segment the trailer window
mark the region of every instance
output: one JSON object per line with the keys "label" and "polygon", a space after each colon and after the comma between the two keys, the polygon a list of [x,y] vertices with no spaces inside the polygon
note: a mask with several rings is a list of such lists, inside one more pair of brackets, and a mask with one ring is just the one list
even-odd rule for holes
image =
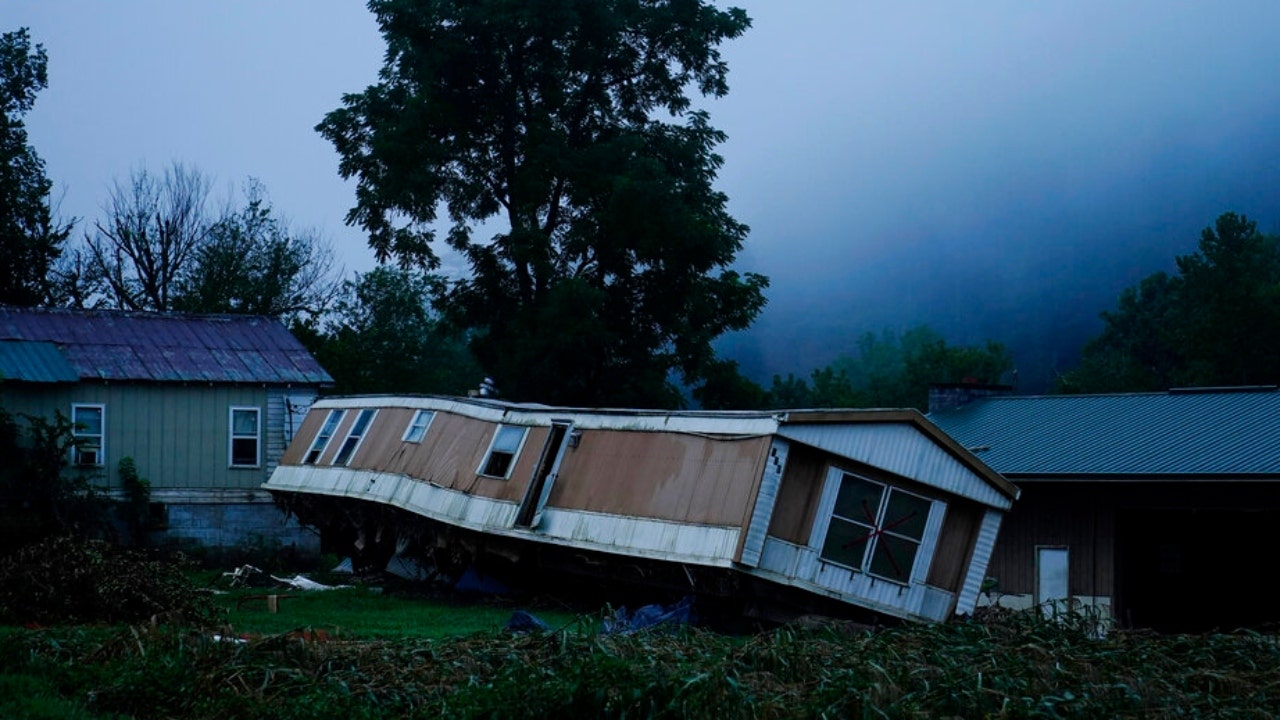
{"label": "trailer window", "polygon": [[315,464],[325,449],[345,414],[344,410],[335,409],[330,411],[324,423],[303,460],[304,464]]}
{"label": "trailer window", "polygon": [[365,435],[377,411],[372,409],[363,409],[359,413],[348,434],[336,454],[332,464],[337,465],[344,465],[348,464]]}
{"label": "trailer window", "polygon": [[924,497],[847,473],[842,472],[838,491],[819,553],[823,560],[896,582],[908,582],[920,547],[932,502]]}
{"label": "trailer window", "polygon": [[404,437],[401,439],[405,442],[417,443],[421,442],[434,416],[434,412],[426,410],[418,410],[415,414],[407,428]]}
{"label": "trailer window", "polygon": [[507,425],[499,425],[495,433],[488,452],[481,466],[479,473],[486,476],[504,478],[508,477],[514,464],[515,457],[518,453],[527,432],[527,428]]}

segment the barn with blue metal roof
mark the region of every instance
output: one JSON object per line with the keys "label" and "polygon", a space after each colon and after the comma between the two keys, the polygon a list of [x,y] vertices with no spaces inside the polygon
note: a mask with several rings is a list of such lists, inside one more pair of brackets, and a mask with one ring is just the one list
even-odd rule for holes
{"label": "barn with blue metal roof", "polygon": [[1266,562],[1280,547],[1273,528],[1280,526],[1280,392],[1275,387],[1191,388],[1149,393],[1093,395],[1013,396],[996,387],[939,386],[931,398],[930,420],[1023,490],[1017,506],[1007,519],[988,572],[999,588],[991,594],[1010,605],[1090,606],[1124,624],[1170,630],[1205,630],[1280,622],[1280,606],[1273,602]]}

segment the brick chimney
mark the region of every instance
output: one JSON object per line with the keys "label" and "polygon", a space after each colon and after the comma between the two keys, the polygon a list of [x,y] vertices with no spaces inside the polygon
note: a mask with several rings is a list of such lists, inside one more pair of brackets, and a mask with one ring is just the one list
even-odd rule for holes
{"label": "brick chimney", "polygon": [[993,384],[983,384],[975,382],[963,382],[959,383],[946,383],[930,384],[929,389],[928,410],[929,414],[956,409],[980,398],[1012,394],[1014,389],[1013,385]]}

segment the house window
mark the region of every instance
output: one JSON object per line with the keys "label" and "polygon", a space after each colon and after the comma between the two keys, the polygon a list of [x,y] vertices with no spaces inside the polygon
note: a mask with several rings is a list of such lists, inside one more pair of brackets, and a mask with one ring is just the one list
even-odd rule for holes
{"label": "house window", "polygon": [[320,431],[315,438],[303,460],[304,464],[315,464],[325,449],[345,414],[345,410],[330,410],[330,411]]}
{"label": "house window", "polygon": [[479,471],[481,475],[507,479],[514,464],[514,459],[520,448],[527,432],[527,428],[507,425],[499,425],[495,433],[489,449]]}
{"label": "house window", "polygon": [[105,405],[72,405],[73,436],[76,441],[73,451],[73,463],[79,466],[101,466],[105,464],[104,445],[104,425]]}
{"label": "house window", "polygon": [[255,407],[231,407],[230,412],[230,467],[258,467],[260,463],[260,409]]}
{"label": "house window", "polygon": [[896,582],[908,582],[921,545],[932,502],[928,499],[847,473],[840,473],[839,488],[821,546],[820,556],[823,560]]}
{"label": "house window", "polygon": [[418,410],[412,419],[402,439],[405,442],[419,443],[423,438],[434,416],[434,412],[426,410]]}
{"label": "house window", "polygon": [[346,465],[349,461],[362,440],[377,411],[372,409],[365,409],[360,411],[347,436],[336,454],[332,464],[339,465]]}

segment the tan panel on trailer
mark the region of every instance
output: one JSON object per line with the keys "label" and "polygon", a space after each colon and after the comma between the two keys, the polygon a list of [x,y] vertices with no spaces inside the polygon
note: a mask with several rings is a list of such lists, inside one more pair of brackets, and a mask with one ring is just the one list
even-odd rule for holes
{"label": "tan panel on trailer", "polygon": [[[391,407],[384,407],[379,409],[356,453],[352,457],[349,465],[354,468],[367,469],[382,469],[394,462],[397,457],[415,444],[404,443],[402,439],[409,423],[416,411],[407,408]],[[358,414],[360,410],[350,410],[349,414]]]}
{"label": "tan panel on trailer", "polygon": [[948,503],[946,513],[926,583],[935,587],[955,592],[960,590],[986,509],[976,504],[952,499]]}
{"label": "tan panel on trailer", "polygon": [[327,416],[329,410],[320,410],[312,408],[307,413],[296,435],[280,459],[280,465],[299,465],[321,427],[324,420]]}
{"label": "tan panel on trailer", "polygon": [[567,451],[548,502],[549,507],[644,517],[703,524],[742,526],[753,505],[752,491],[756,488],[771,438],[766,436],[730,440],[687,434],[607,430],[585,430],[578,447]]}
{"label": "tan panel on trailer", "polygon": [[806,545],[809,541],[815,515],[821,496],[826,471],[831,459],[826,453],[798,444],[792,444],[769,528],[768,535],[799,545]]}

